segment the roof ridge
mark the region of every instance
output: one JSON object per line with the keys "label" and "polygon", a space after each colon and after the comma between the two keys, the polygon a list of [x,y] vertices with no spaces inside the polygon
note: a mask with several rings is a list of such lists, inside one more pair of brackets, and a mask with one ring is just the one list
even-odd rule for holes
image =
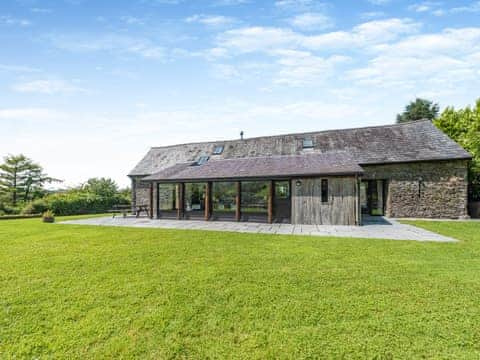
{"label": "roof ridge", "polygon": [[230,139],[211,141],[192,142],[184,143],[174,144],[162,146],[154,146],[149,149],[165,149],[182,146],[189,145],[198,145],[230,143],[244,141],[248,141],[261,139],[268,138],[278,138],[290,136],[308,135],[326,133],[333,132],[337,132],[357,130],[363,130],[381,128],[386,128],[401,127],[426,122],[432,123],[432,121],[428,119],[421,119],[407,122],[391,124],[379,125],[374,125],[359,127],[354,127],[339,129],[331,129],[316,131],[293,133],[288,133],[276,135],[267,135],[254,137],[243,139]]}

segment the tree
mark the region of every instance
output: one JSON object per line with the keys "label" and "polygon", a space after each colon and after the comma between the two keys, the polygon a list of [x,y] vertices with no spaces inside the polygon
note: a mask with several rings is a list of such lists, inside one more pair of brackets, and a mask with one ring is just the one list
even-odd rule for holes
{"label": "tree", "polygon": [[473,158],[469,166],[470,197],[476,200],[480,198],[480,98],[472,109],[469,105],[464,109],[455,110],[453,107],[447,107],[438,119],[434,121],[435,125],[472,154]]}
{"label": "tree", "polygon": [[44,190],[43,188],[46,183],[50,183],[55,181],[59,181],[48,176],[43,172],[43,168],[22,154],[18,155],[10,155],[4,158],[4,163],[0,165],[0,193],[7,197],[12,206],[16,206],[19,201],[29,201],[36,197],[43,195]]}
{"label": "tree", "polygon": [[401,123],[425,119],[433,120],[437,118],[439,113],[439,105],[428,100],[418,98],[414,101],[410,102],[405,108],[404,112],[397,115],[397,123]]}
{"label": "tree", "polygon": [[105,198],[110,198],[115,197],[118,193],[118,187],[114,180],[107,178],[92,178],[88,180],[86,184],[84,184],[83,189],[88,192]]}

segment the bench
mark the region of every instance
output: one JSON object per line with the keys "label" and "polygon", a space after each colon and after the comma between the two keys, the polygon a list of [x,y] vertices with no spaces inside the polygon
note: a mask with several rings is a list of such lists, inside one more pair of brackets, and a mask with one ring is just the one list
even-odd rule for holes
{"label": "bench", "polygon": [[112,213],[112,217],[115,218],[117,214],[122,214],[124,218],[125,218],[132,208],[130,205],[114,205],[112,209],[107,212]]}
{"label": "bench", "polygon": [[[115,218],[117,214],[122,214],[124,218],[128,215],[128,213],[132,212],[132,206],[128,205],[114,205],[112,209],[107,212],[112,213],[112,217]],[[142,212],[146,213],[147,217],[150,217],[150,213],[149,206],[147,205],[139,205],[134,208],[133,209],[133,215],[134,215],[138,218]]]}

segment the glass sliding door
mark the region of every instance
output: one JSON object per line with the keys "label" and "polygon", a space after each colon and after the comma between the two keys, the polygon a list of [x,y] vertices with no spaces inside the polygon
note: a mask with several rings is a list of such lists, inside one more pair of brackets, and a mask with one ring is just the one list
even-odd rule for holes
{"label": "glass sliding door", "polygon": [[204,219],[205,215],[205,205],[206,187],[206,183],[185,183],[184,196],[184,219]]}
{"label": "glass sliding door", "polygon": [[291,204],[290,185],[290,181],[274,181],[274,192],[273,205],[274,219],[273,219],[275,223],[291,223]]}
{"label": "glass sliding door", "polygon": [[250,181],[248,182],[242,182],[241,187],[241,217],[242,221],[263,222],[268,222],[268,182],[264,181]]}
{"label": "glass sliding door", "polygon": [[177,197],[177,184],[158,184],[157,195],[158,205],[157,214],[159,218],[176,218],[179,205]]}
{"label": "glass sliding door", "polygon": [[237,188],[235,182],[214,182],[212,185],[212,220],[235,220],[236,208],[236,202]]}
{"label": "glass sliding door", "polygon": [[370,215],[384,215],[385,193],[385,180],[366,180],[361,182],[360,191],[360,200],[362,213]]}

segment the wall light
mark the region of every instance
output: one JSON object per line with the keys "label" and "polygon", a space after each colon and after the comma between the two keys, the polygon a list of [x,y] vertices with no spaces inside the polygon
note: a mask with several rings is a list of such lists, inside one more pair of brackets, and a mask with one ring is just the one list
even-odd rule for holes
{"label": "wall light", "polygon": [[302,182],[299,180],[296,181],[296,186],[299,187],[302,185]]}

